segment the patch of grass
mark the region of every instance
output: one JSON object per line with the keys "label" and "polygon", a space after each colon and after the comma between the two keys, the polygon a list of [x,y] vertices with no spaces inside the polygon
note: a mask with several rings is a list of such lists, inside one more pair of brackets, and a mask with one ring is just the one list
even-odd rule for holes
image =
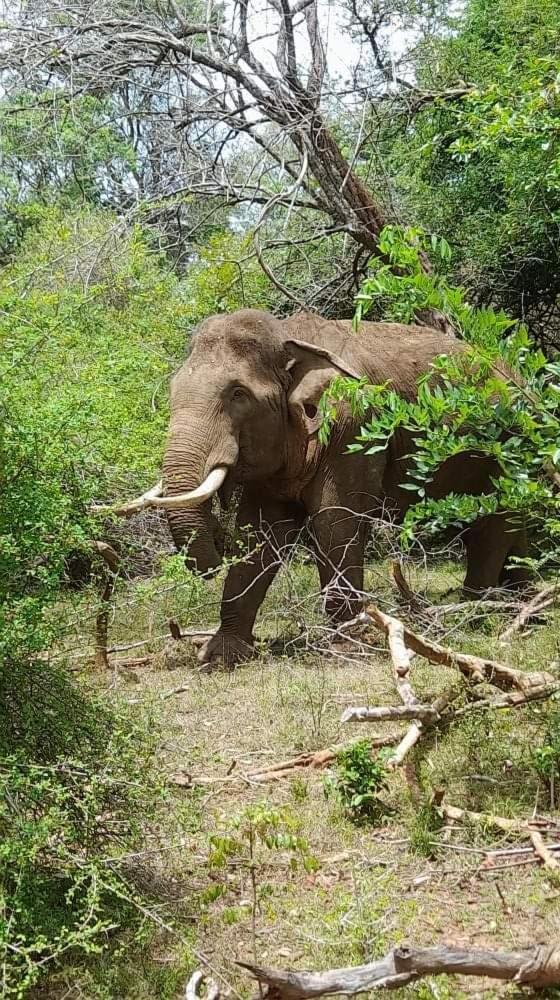
{"label": "patch of grass", "polygon": [[409,827],[410,849],[423,856],[434,860],[437,855],[437,849],[434,845],[434,841],[443,824],[443,820],[431,802],[426,801],[415,807]]}

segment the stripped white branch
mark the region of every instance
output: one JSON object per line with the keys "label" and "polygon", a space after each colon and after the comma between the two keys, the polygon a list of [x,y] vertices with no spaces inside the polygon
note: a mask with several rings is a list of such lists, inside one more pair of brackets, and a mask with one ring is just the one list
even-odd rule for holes
{"label": "stripped white branch", "polygon": [[367,707],[368,706],[348,707],[341,716],[341,723],[357,722],[383,721],[393,719],[437,720],[438,714],[433,705],[416,703],[412,705]]}

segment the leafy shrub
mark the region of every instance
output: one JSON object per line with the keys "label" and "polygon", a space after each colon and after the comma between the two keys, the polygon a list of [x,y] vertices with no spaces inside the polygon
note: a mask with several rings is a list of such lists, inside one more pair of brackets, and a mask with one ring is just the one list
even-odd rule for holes
{"label": "leafy shrub", "polygon": [[[463,354],[439,357],[419,382],[416,401],[405,401],[389,385],[375,386],[339,377],[322,400],[323,440],[336,416],[336,399],[346,398],[362,422],[361,433],[349,450],[371,454],[385,449],[392,435],[400,426],[413,434],[412,470],[403,486],[418,498],[407,512],[402,533],[403,542],[409,546],[421,530],[433,534],[445,528],[466,525],[481,516],[499,511],[513,512],[542,532],[541,554],[534,564],[538,569],[558,563],[560,556],[560,445],[560,361],[548,361],[540,350],[536,350],[525,328],[498,311],[472,308],[465,300],[463,290],[451,286],[439,273],[426,274],[421,267],[421,254],[431,251],[437,260],[447,259],[450,250],[444,241],[428,238],[419,230],[388,226],[382,233],[379,247],[390,263],[375,258],[358,297],[356,319],[366,315],[372,303],[380,301],[385,318],[410,323],[419,310],[435,309],[447,315],[468,347]],[[441,463],[454,455],[474,452],[492,459],[498,467],[491,492],[480,497],[452,493],[437,501],[426,498],[427,487]]]}
{"label": "leafy shrub", "polygon": [[[62,660],[47,652],[67,630],[71,608],[60,601],[66,561],[73,552],[88,554],[99,527],[88,512],[92,498],[115,491],[119,483],[154,475],[166,415],[149,404],[170,369],[162,323],[176,331],[177,302],[170,282],[140,233],[133,232],[112,243],[111,261],[103,259],[103,236],[113,233],[113,219],[100,213],[66,217],[47,212],[39,229],[26,234],[17,260],[0,275],[0,607],[0,963],[2,996],[23,996],[64,959],[109,947],[118,928],[127,927],[134,933],[143,919],[136,905],[137,893],[119,857],[141,847],[147,826],[157,819],[161,788],[154,762],[157,726],[137,723],[113,701],[109,704],[77,684]],[[86,231],[88,254],[96,243],[92,260],[76,253]]]}
{"label": "leafy shrub", "polygon": [[139,849],[149,816],[155,821],[161,791],[153,761],[157,729],[137,726],[129,716],[112,707],[110,712],[98,699],[84,695],[64,673],[40,661],[12,664],[9,676],[4,671],[0,679],[1,726],[0,773],[0,957],[2,972],[2,996],[24,996],[63,956],[95,953],[109,946],[115,930],[123,925],[132,929],[140,927],[140,915],[134,906],[137,893],[118,857]]}
{"label": "leafy shrub", "polygon": [[542,782],[550,789],[550,807],[555,809],[558,781],[560,777],[560,712],[555,708],[549,716],[543,742],[533,750],[533,765]]}
{"label": "leafy shrub", "polygon": [[378,822],[387,811],[387,807],[379,797],[379,793],[387,788],[388,771],[385,757],[382,752],[374,754],[369,740],[361,740],[337,754],[334,774],[329,777],[326,786],[326,794],[334,796],[351,819],[356,822]]}

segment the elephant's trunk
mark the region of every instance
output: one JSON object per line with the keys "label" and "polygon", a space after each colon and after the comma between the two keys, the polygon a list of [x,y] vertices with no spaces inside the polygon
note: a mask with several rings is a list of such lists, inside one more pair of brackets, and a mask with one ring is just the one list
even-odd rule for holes
{"label": "elephant's trunk", "polygon": [[[215,470],[232,468],[237,461],[238,449],[237,442],[231,433],[216,432],[210,436],[211,422],[206,413],[200,414],[190,407],[173,414],[163,464],[163,482],[165,496],[172,496],[195,490]],[[201,572],[206,572],[221,563],[221,531],[219,523],[212,513],[212,499],[199,505],[167,511],[168,524],[176,547],[187,551],[189,560]]]}

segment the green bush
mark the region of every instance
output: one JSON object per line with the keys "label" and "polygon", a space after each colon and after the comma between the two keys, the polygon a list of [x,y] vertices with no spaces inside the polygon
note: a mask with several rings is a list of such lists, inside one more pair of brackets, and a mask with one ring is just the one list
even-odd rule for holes
{"label": "green bush", "polygon": [[[402,533],[403,544],[410,545],[421,532],[435,534],[449,527],[461,527],[484,515],[501,511],[513,513],[540,532],[540,556],[532,562],[536,569],[558,565],[560,558],[560,363],[535,348],[524,326],[513,321],[500,311],[474,308],[466,302],[463,290],[450,285],[437,271],[427,275],[421,265],[421,253],[432,252],[436,262],[449,259],[449,247],[445,241],[426,237],[419,229],[385,228],[379,244],[388,264],[374,258],[357,300],[356,322],[378,303],[385,318],[410,323],[419,310],[434,309],[447,316],[467,346],[464,353],[439,357],[419,382],[416,400],[406,401],[388,385],[376,386],[339,377],[322,400],[323,441],[336,415],[336,399],[346,398],[362,422],[361,432],[350,450],[372,454],[385,449],[393,433],[401,427],[413,434],[412,468],[405,486],[416,498],[406,515]],[[494,459],[497,469],[492,491],[480,497],[452,493],[438,501],[427,498],[428,486],[440,464],[454,455],[474,452]]]}
{"label": "green bush", "polygon": [[368,740],[360,740],[337,754],[334,774],[329,777],[325,786],[327,795],[333,795],[352,820],[359,823],[366,822],[375,823],[380,821],[387,812],[387,807],[379,797],[380,792],[387,788],[388,769],[383,751],[375,755]]}
{"label": "green bush", "polygon": [[148,718],[140,725],[112,699],[110,704],[78,684],[52,648],[68,628],[72,608],[60,600],[66,561],[70,553],[92,554],[91,541],[101,528],[88,511],[92,499],[155,476],[166,417],[164,405],[155,405],[183,333],[177,321],[184,309],[176,287],[141,232],[117,233],[111,216],[88,212],[64,218],[55,210],[25,236],[17,260],[0,275],[0,490],[0,958],[1,996],[23,996],[61,962],[111,946],[117,930],[126,927],[134,936],[142,921],[131,876],[117,858],[142,847],[146,830],[156,823],[162,793],[154,758],[158,728]]}
{"label": "green bush", "polygon": [[559,14],[558,0],[467,0],[431,23],[412,57],[419,85],[429,92],[445,94],[454,88],[466,91],[460,99],[428,101],[415,115],[394,116],[387,125],[388,137],[383,161],[396,187],[403,217],[419,221],[430,231],[444,233],[455,248],[453,270],[468,288],[471,299],[479,304],[496,304],[518,318],[525,317],[541,345],[558,344],[560,165],[559,127],[560,91],[558,74]]}
{"label": "green bush", "polygon": [[[107,949],[117,928],[140,929],[142,917],[135,905],[137,894],[126,868],[119,865],[118,856],[140,848],[149,816],[155,822],[160,791],[153,762],[154,737],[114,710],[109,713],[98,700],[83,696],[61,671],[28,662],[23,670],[2,683],[2,724],[7,721],[0,760],[0,957],[2,972],[2,996],[23,996],[61,960]],[[13,709],[19,714],[24,694],[29,695],[22,718],[14,725]]]}

